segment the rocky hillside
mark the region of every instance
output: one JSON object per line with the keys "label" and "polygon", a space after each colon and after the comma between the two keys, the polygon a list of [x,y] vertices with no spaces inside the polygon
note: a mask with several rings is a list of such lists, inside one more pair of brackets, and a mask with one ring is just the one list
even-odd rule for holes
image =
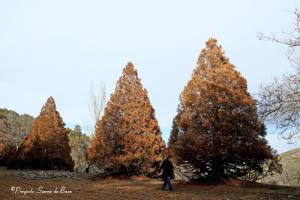
{"label": "rocky hillside", "polygon": [[20,115],[14,111],[6,109],[1,109],[0,107],[0,166],[5,166],[8,159],[15,153],[17,146],[19,146],[30,130],[34,120],[35,119],[31,116],[26,114]]}
{"label": "rocky hillside", "polygon": [[31,116],[27,114],[23,114],[21,115],[11,110],[0,108],[0,133],[8,135],[6,136],[10,138],[12,138],[19,145],[30,131],[34,120],[34,117]]}
{"label": "rocky hillside", "polygon": [[286,152],[281,154],[280,157],[283,168],[282,174],[278,174],[264,178],[262,182],[266,183],[282,185],[293,186],[300,186],[300,148],[298,148]]}

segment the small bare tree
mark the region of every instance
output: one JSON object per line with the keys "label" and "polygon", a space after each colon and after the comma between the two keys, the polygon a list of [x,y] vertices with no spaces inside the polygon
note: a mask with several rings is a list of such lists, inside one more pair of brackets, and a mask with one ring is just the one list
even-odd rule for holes
{"label": "small bare tree", "polygon": [[[104,107],[106,103],[106,88],[105,83],[102,82],[98,91],[99,92],[95,92],[94,87],[92,82],[91,84],[89,94],[89,109],[92,115],[94,127],[98,121],[99,120],[104,109]],[[95,130],[91,131],[94,132],[94,131]]]}
{"label": "small bare tree", "polygon": [[[106,87],[104,82],[101,82],[100,85],[99,89],[96,93],[95,91],[93,82],[91,82],[91,84],[89,92],[89,110],[91,114],[93,120],[92,122],[93,126],[91,127],[89,122],[86,129],[90,134],[91,135],[90,138],[93,138],[97,122],[99,121],[105,106],[106,102]],[[86,165],[86,172],[88,173],[92,172],[93,173],[98,173],[100,169],[99,169],[95,166],[94,166],[88,161]]]}
{"label": "small bare tree", "polygon": [[288,58],[292,64],[295,68],[295,72],[292,74],[284,74],[282,78],[275,78],[269,85],[261,86],[258,96],[258,103],[259,113],[262,119],[270,123],[275,125],[279,134],[283,136],[283,138],[288,140],[289,144],[295,141],[300,138],[300,58],[297,54],[300,46],[300,12],[297,8],[293,13],[296,17],[296,21],[294,29],[288,33],[284,33],[288,36],[285,38],[277,38],[275,34],[267,35],[260,33],[258,34],[258,38],[262,40],[271,40],[271,41],[286,45],[288,46]]}

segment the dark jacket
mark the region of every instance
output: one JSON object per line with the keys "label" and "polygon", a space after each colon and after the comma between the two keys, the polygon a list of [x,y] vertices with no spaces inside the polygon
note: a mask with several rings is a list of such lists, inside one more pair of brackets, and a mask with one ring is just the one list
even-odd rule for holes
{"label": "dark jacket", "polygon": [[174,168],[172,163],[169,159],[165,159],[162,163],[159,169],[159,173],[162,169],[163,170],[162,177],[166,177],[167,176],[171,177],[175,176],[173,174],[173,170]]}

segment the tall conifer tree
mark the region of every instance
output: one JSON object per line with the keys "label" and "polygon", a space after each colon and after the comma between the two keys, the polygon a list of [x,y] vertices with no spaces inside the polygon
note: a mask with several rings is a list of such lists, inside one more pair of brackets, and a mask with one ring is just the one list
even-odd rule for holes
{"label": "tall conifer tree", "polygon": [[264,169],[264,164],[269,160],[274,160],[276,155],[264,138],[266,134],[264,126],[258,119],[255,100],[250,95],[247,91],[247,82],[229,61],[222,49],[217,43],[217,39],[209,39],[206,43],[206,47],[202,50],[195,68],[191,79],[185,87],[180,97],[180,103],[178,107],[177,116],[174,118],[172,131],[169,141],[169,147],[172,153],[174,154],[178,164],[187,163],[191,164],[199,175],[212,178],[231,177],[242,177],[252,171],[261,174]]}
{"label": "tall conifer tree", "polygon": [[150,173],[154,171],[154,165],[161,160],[161,153],[164,148],[164,143],[161,136],[161,132],[158,123],[156,119],[154,110],[149,100],[146,89],[144,89],[141,83],[133,64],[129,62],[123,71],[123,74],[118,81],[115,90],[106,106],[103,117],[98,122],[96,126],[96,133],[91,145],[87,152],[89,159],[94,163],[96,163],[105,169],[115,173],[129,175]]}
{"label": "tall conifer tree", "polygon": [[14,168],[45,169],[53,169],[66,170],[73,171],[74,163],[70,155],[71,151],[70,144],[69,146],[68,130],[64,128],[64,123],[59,113],[56,109],[56,105],[53,97],[49,97],[46,103],[43,107],[39,115],[34,122],[33,126],[30,133],[29,133],[16,153],[9,162],[8,168]]}

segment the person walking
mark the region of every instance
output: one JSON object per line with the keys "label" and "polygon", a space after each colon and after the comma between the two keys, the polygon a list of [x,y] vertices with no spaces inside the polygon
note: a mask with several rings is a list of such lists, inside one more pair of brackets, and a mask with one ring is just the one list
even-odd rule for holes
{"label": "person walking", "polygon": [[172,184],[171,180],[175,178],[174,175],[174,168],[172,162],[170,160],[170,156],[169,156],[165,159],[164,159],[159,169],[159,171],[160,173],[162,169],[163,170],[162,175],[161,175],[164,182],[162,186],[161,190],[164,190],[167,185],[169,190],[172,191],[174,190]]}

